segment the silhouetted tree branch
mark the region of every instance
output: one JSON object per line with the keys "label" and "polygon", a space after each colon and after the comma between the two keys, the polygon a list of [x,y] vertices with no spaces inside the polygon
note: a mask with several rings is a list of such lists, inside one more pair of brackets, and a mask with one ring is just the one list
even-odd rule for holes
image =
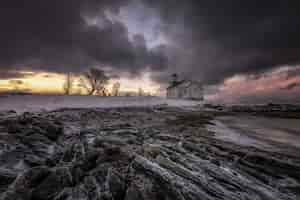
{"label": "silhouetted tree branch", "polygon": [[66,76],[65,81],[63,87],[64,94],[69,95],[71,93],[73,86],[73,79],[71,73],[68,73]]}
{"label": "silhouetted tree branch", "polygon": [[113,84],[112,89],[112,96],[119,96],[119,94],[120,86],[121,86],[119,82],[117,82]]}
{"label": "silhouetted tree branch", "polygon": [[92,68],[90,70],[84,73],[80,79],[80,81],[79,86],[83,88],[87,91],[88,95],[91,95],[96,94],[106,96],[106,88],[105,88],[109,80],[109,78],[102,69]]}

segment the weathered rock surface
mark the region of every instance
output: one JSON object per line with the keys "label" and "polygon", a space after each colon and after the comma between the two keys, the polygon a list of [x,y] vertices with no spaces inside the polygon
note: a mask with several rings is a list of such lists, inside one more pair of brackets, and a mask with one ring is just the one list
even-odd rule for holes
{"label": "weathered rock surface", "polygon": [[26,113],[22,115],[11,115],[0,118],[0,199],[11,200],[69,200],[73,199],[88,200],[143,200],[161,199],[190,200],[206,200],[219,199],[238,200],[242,199],[249,200],[283,200],[300,198],[300,155],[287,155],[281,152],[269,152],[259,149],[242,146],[212,138],[213,134],[205,129],[205,124],[211,123],[212,118],[209,114],[172,108],[155,107],[149,108],[80,109],[63,109],[56,111],[41,113]]}

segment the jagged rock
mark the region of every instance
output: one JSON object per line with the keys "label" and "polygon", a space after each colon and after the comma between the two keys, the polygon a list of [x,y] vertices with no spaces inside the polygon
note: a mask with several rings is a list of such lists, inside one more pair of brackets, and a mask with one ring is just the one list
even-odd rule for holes
{"label": "jagged rock", "polygon": [[2,196],[2,199],[7,200],[26,200],[31,198],[31,190],[35,187],[42,181],[50,174],[50,170],[46,167],[34,167],[29,170],[24,172],[24,173],[17,177],[17,178],[14,182]]}
{"label": "jagged rock", "polygon": [[129,129],[120,129],[114,130],[113,129],[112,134],[121,135],[119,136],[130,135],[136,135],[140,132],[136,129],[132,129],[133,128]]}
{"label": "jagged rock", "polygon": [[140,156],[137,156],[134,161],[132,166],[136,170],[145,174],[149,177],[155,179],[157,184],[165,191],[164,198],[179,200],[190,199],[212,199],[198,187],[190,182],[184,181],[184,179],[177,175],[161,167],[157,164],[150,161]]}
{"label": "jagged rock", "polygon": [[104,136],[98,137],[95,139],[94,146],[97,147],[102,147],[114,145],[121,146],[127,145],[128,142],[126,138],[122,138],[114,136],[107,135],[109,136]]}
{"label": "jagged rock", "polygon": [[115,170],[111,168],[111,169],[108,170],[107,178],[107,182],[109,186],[109,190],[113,199],[124,199],[126,190],[126,184],[124,178]]}
{"label": "jagged rock", "polygon": [[167,134],[158,134],[154,137],[156,138],[164,141],[165,140],[169,142],[179,142],[180,140],[180,138],[176,136]]}
{"label": "jagged rock", "polygon": [[6,119],[5,118],[15,117],[17,114],[17,112],[13,110],[8,110],[6,111],[1,111],[0,114],[0,119],[2,118]]}
{"label": "jagged rock", "polygon": [[294,200],[299,198],[300,179],[299,175],[300,167],[300,157],[243,146],[218,140],[206,130],[204,125],[212,119],[211,115],[198,112],[174,108],[132,108],[94,109],[63,109],[56,111],[38,113],[27,113],[23,115],[0,119],[0,199],[9,200],[103,200],[138,200],[172,199],[185,200],[211,199],[228,200],[252,199],[263,200]]}
{"label": "jagged rock", "polygon": [[101,199],[101,195],[103,195],[101,191],[102,188],[101,187],[98,183],[95,177],[91,176],[86,176],[84,179],[84,188],[86,192],[88,199]]}
{"label": "jagged rock", "polygon": [[34,200],[47,200],[52,199],[62,191],[64,187],[68,187],[71,186],[72,182],[72,177],[70,172],[68,168],[66,167],[62,167],[56,169],[50,173],[50,175],[45,178],[38,186],[33,189],[31,199]]}
{"label": "jagged rock", "polygon": [[15,148],[8,151],[6,151],[1,154],[0,155],[0,166],[4,168],[13,170],[17,171],[29,169],[26,163],[24,161],[24,157],[29,154],[31,153],[31,152],[27,150],[24,146],[20,145],[19,147],[19,145],[15,147]]}
{"label": "jagged rock", "polygon": [[1,121],[0,124],[4,125],[9,133],[15,133],[24,135],[25,134],[29,135],[33,133],[37,133],[41,134],[54,141],[55,140],[63,133],[63,129],[61,124],[57,121],[52,121],[44,118],[40,118],[33,116],[31,115],[33,114],[27,114],[25,113],[21,116]]}
{"label": "jagged rock", "polygon": [[126,200],[142,200],[147,199],[147,197],[143,197],[142,190],[141,192],[137,184],[131,183],[131,184],[126,192],[125,199]]}
{"label": "jagged rock", "polygon": [[147,157],[154,158],[156,158],[161,152],[162,154],[162,150],[161,146],[157,145],[147,144],[149,145],[144,145],[143,148],[143,155]]}
{"label": "jagged rock", "polygon": [[54,200],[95,200],[93,199],[98,200],[95,198],[89,198],[88,193],[85,189],[83,184],[73,188],[66,188],[55,197]]}
{"label": "jagged rock", "polygon": [[126,192],[125,199],[126,200],[143,200],[160,199],[164,199],[165,197],[164,192],[161,187],[160,189],[159,186],[159,185],[155,183],[155,181],[146,177],[145,175],[141,174],[136,174],[134,177],[134,178],[130,183]]}
{"label": "jagged rock", "polygon": [[17,175],[17,173],[13,172],[10,170],[4,169],[0,169],[0,193],[5,191],[12,182],[16,179]]}
{"label": "jagged rock", "polygon": [[63,130],[63,129],[60,124],[56,123],[49,122],[45,121],[45,122],[38,124],[40,129],[41,129],[41,131],[40,133],[44,135],[49,138],[49,139],[55,141],[61,134],[62,136]]}

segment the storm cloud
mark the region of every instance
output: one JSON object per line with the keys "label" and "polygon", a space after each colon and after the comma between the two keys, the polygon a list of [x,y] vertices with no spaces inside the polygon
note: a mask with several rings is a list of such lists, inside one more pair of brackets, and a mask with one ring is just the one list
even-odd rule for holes
{"label": "storm cloud", "polygon": [[165,1],[154,1],[148,0],[148,5],[158,9],[161,16],[164,22],[161,29],[168,38],[172,46],[169,50],[171,68],[167,72],[174,70],[186,77],[191,77],[212,83],[220,82],[225,78],[237,74],[250,73],[257,74],[278,66],[285,64],[295,64],[300,62],[300,17],[299,13],[300,7],[300,1],[262,0],[241,1],[235,0],[222,1],[214,0],[198,0],[176,1],[167,0]]}
{"label": "storm cloud", "polygon": [[[138,75],[146,71],[151,71],[153,79],[163,85],[168,81],[170,74],[177,73],[182,78],[199,80],[206,84],[218,85],[223,84],[225,80],[236,75],[243,75],[259,79],[268,71],[278,68],[284,65],[297,66],[300,62],[300,1],[264,0],[229,0],[225,1],[213,0],[190,0],[180,1],[166,0],[162,1],[156,0],[53,0],[49,1],[31,0],[24,1],[12,0],[3,0],[0,7],[0,77],[5,78],[22,76],[21,70],[60,72],[80,72],[92,66],[102,66],[107,67],[116,72],[126,72],[132,75]],[[289,79],[300,74],[294,72],[286,77]],[[297,87],[296,83],[286,89]]]}
{"label": "storm cloud", "polygon": [[[121,0],[54,0],[48,1],[30,0],[21,2],[17,0],[6,0],[1,2],[0,11],[0,63],[2,71],[26,69],[33,70],[41,70],[55,72],[64,72],[68,71],[77,72],[84,70],[93,65],[99,65],[111,67],[121,71],[128,71],[131,73],[137,73],[147,68],[153,69],[162,68],[168,64],[163,52],[164,48],[160,45],[150,49],[145,45],[144,35],[135,35],[133,39],[129,38],[128,30],[126,26],[122,23],[109,17],[118,14],[120,7],[126,5],[127,1]],[[12,73],[3,73],[2,76],[6,76]]]}

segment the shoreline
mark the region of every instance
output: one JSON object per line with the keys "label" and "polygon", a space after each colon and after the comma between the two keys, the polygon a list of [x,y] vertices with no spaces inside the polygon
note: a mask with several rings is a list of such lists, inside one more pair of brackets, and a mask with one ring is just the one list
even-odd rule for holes
{"label": "shoreline", "polygon": [[0,118],[0,178],[6,182],[1,183],[0,196],[5,199],[29,197],[35,199],[86,198],[90,196],[94,198],[123,199],[157,199],[161,198],[178,199],[240,199],[244,198],[253,199],[299,199],[300,179],[300,158],[280,152],[271,152],[258,148],[239,145],[235,143],[221,140],[215,137],[215,133],[205,129],[208,124],[213,125],[212,121],[216,113],[197,109],[187,109],[163,106],[143,107],[64,109],[34,113],[26,113],[13,116]]}

